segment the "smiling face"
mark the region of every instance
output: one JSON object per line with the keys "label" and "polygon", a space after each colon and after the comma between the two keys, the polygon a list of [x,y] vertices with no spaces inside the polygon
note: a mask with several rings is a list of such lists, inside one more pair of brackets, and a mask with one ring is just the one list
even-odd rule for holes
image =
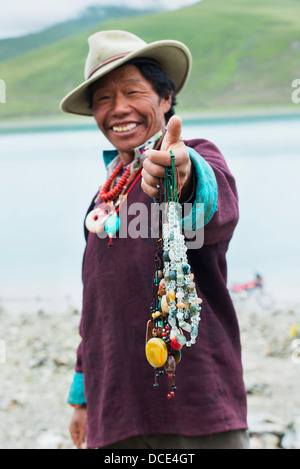
{"label": "smiling face", "polygon": [[133,149],[143,144],[156,133],[160,130],[164,128],[166,123],[164,114],[169,111],[171,104],[171,94],[162,99],[155,91],[151,83],[146,80],[136,66],[130,64],[119,68],[113,71],[97,81],[93,86],[92,90],[93,94],[93,103],[92,108],[93,114],[99,128],[105,136],[119,152],[119,154],[124,164],[132,161],[134,153]]}

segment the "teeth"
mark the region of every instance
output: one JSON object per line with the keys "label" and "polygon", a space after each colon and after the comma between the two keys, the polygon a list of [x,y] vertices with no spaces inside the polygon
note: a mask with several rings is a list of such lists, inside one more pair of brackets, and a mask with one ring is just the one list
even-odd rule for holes
{"label": "teeth", "polygon": [[131,124],[126,125],[128,126],[114,126],[113,129],[115,132],[125,132],[133,129],[138,125],[134,123]]}

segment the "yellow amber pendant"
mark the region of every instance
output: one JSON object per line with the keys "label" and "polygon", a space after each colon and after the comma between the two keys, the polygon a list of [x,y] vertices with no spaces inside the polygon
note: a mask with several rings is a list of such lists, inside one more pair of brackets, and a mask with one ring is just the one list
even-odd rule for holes
{"label": "yellow amber pendant", "polygon": [[147,342],[146,347],[146,355],[147,359],[151,366],[155,368],[159,368],[163,366],[166,362],[168,357],[168,352],[167,347],[163,340],[159,338],[152,338]]}

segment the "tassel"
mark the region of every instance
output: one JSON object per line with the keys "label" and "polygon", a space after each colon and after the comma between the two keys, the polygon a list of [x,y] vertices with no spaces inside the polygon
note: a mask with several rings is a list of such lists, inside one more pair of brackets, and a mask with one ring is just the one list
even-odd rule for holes
{"label": "tassel", "polygon": [[173,397],[174,397],[176,388],[175,381],[175,375],[173,372],[172,374],[168,374],[169,380],[169,394],[167,396],[169,399]]}

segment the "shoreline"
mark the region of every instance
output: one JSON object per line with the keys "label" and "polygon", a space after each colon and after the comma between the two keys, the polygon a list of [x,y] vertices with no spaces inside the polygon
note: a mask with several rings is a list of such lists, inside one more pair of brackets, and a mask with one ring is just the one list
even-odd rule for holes
{"label": "shoreline", "polygon": [[[38,314],[41,310],[47,314],[62,314],[67,310],[72,309],[77,311],[81,311],[82,303],[82,287],[80,283],[75,283],[73,288],[68,287],[58,290],[56,285],[50,286],[51,293],[40,289],[34,290],[13,290],[4,288],[0,297],[0,314],[10,314],[18,316],[25,314]],[[300,276],[297,274],[294,280],[288,279],[283,285],[281,277],[273,277],[266,273],[267,281],[264,288],[264,292],[272,299],[270,307],[272,309],[284,311],[287,313],[292,310],[300,316],[300,301],[298,283],[296,279]],[[240,295],[240,301],[237,302],[237,306],[243,306],[244,311],[248,311],[249,307],[254,310],[260,307],[257,301],[259,295]],[[228,290],[235,283],[234,278],[239,278],[239,270],[234,273],[228,274]],[[241,284],[249,277],[241,275]]]}
{"label": "shoreline", "polygon": [[[183,124],[191,124],[195,122],[210,123],[214,124],[230,122],[245,122],[261,120],[277,120],[283,118],[300,119],[300,106],[293,106],[295,107],[267,109],[242,109],[229,112],[222,110],[200,111],[187,111],[178,109],[178,115],[182,118]],[[85,116],[87,117],[60,114],[50,117],[23,117],[19,119],[6,119],[1,122],[0,135],[22,132],[51,131],[80,130],[89,130],[98,129],[93,117]]]}

